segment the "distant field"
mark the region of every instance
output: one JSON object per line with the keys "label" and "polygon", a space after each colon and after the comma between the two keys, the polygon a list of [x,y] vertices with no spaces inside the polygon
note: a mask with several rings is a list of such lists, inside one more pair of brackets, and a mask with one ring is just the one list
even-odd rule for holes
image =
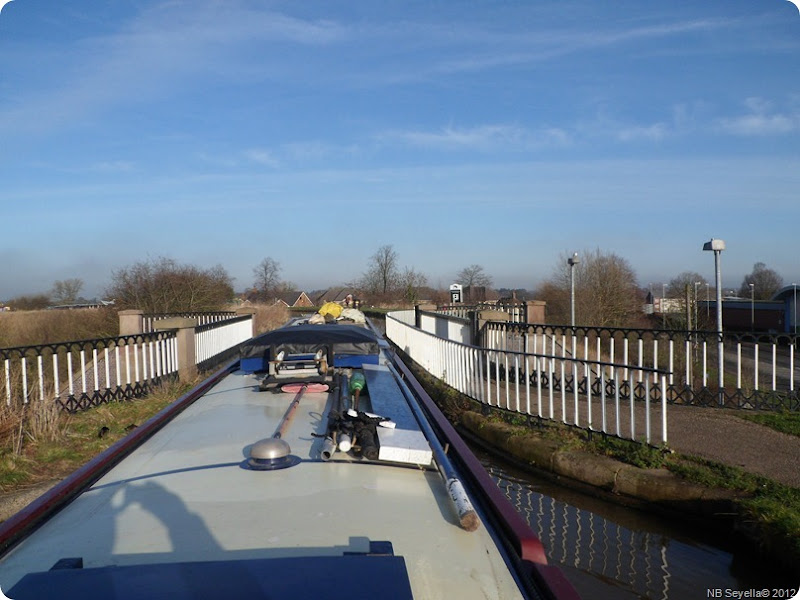
{"label": "distant field", "polygon": [[[45,344],[95,338],[114,337],[119,335],[119,320],[116,308],[109,307],[94,309],[52,310],[0,312],[0,348]],[[289,310],[282,306],[254,305],[257,334],[276,328],[289,319]]]}
{"label": "distant field", "polygon": [[117,312],[114,308],[99,308],[97,309],[52,310],[0,312],[0,348],[35,345],[85,339],[119,336],[119,326]]}

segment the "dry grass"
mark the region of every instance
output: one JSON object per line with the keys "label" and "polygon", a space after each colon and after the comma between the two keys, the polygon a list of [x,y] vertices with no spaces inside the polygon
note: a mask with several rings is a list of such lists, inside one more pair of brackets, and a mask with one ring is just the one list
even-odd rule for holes
{"label": "dry grass", "polygon": [[115,336],[119,335],[119,327],[117,311],[112,308],[53,310],[4,312],[0,313],[0,348],[24,346]]}
{"label": "dry grass", "polygon": [[256,336],[279,327],[288,321],[290,317],[290,313],[289,309],[282,305],[271,305],[257,304],[250,307],[256,311],[254,316],[256,327]]}
{"label": "dry grass", "polygon": [[19,408],[0,407],[0,492],[8,492],[43,481],[66,476],[129,433],[133,426],[138,426],[179,397],[197,383],[179,383],[170,381],[157,386],[146,398],[105,404],[76,414],[71,414],[58,410],[54,402],[35,402]]}

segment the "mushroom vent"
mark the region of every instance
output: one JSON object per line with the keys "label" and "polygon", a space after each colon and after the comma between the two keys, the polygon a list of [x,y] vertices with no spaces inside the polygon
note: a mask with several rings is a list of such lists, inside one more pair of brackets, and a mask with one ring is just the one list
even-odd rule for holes
{"label": "mushroom vent", "polygon": [[250,456],[247,462],[248,467],[254,470],[275,470],[287,468],[299,464],[300,458],[291,454],[291,450],[288,443],[278,437],[271,437],[255,443],[250,450]]}

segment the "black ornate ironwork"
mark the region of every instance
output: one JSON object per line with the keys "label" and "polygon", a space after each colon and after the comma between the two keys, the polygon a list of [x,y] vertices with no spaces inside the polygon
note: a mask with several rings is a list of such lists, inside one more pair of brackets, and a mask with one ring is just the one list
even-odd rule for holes
{"label": "black ornate ironwork", "polygon": [[[152,343],[160,344],[175,337],[174,331],[80,340],[20,347],[0,348],[0,397],[8,403],[35,401],[39,396],[50,397],[63,409],[73,412],[113,401],[129,399],[144,396],[152,385],[168,374],[167,357],[163,354],[157,358],[152,355]],[[135,377],[135,363],[138,357],[140,381],[128,381],[128,376]],[[119,359],[122,365],[116,364],[118,348],[120,354]],[[131,356],[134,349],[138,356]],[[106,360],[113,362],[113,368]]]}
{"label": "black ornate ironwork", "polygon": [[[614,343],[613,363],[619,363],[627,341],[628,357],[627,368],[638,369],[640,364],[633,364],[633,356],[641,361],[642,366],[653,365],[656,360],[660,371],[672,364],[673,370],[667,382],[667,399],[669,403],[723,408],[800,411],[798,392],[791,380],[800,381],[800,336],[774,333],[725,332],[721,339],[725,356],[725,386],[721,393],[716,383],[717,377],[716,364],[720,335],[715,331],[699,331],[534,324],[503,322],[489,322],[484,327],[482,345],[486,346],[486,332],[493,330],[512,339],[525,340],[528,336],[537,335],[549,340],[554,340],[566,358],[584,359],[584,350],[587,339],[590,355],[595,353],[598,338],[603,352],[610,357],[612,339]],[[573,357],[571,343],[574,338],[577,351]],[[579,385],[581,394],[586,392],[585,386]],[[568,341],[563,347],[559,339]],[[670,358],[670,341],[673,354]]]}

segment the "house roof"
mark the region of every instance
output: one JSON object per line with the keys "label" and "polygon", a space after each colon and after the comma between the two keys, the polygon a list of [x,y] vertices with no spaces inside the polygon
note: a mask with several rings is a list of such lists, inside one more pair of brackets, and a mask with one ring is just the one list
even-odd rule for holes
{"label": "house roof", "polygon": [[296,306],[302,302],[304,298],[308,305],[312,304],[310,299],[304,291],[289,291],[276,294],[274,298],[276,302],[281,302],[290,307]]}
{"label": "house roof", "polygon": [[326,302],[341,302],[345,300],[348,294],[352,294],[351,288],[342,287],[340,288],[330,288],[321,293],[314,299],[314,303],[316,306],[320,306]]}

